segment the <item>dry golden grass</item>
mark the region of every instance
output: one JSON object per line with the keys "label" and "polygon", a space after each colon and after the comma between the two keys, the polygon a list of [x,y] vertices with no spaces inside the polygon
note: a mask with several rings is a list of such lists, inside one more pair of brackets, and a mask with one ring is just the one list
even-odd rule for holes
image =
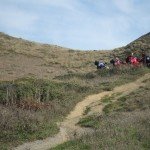
{"label": "dry golden grass", "polygon": [[105,61],[109,60],[109,57],[110,51],[85,51],[73,50],[53,45],[41,44],[33,42],[31,42],[21,39],[11,37],[7,35],[1,33],[0,36],[0,59],[1,57],[0,65],[0,69],[1,73],[0,76],[0,80],[11,80],[20,77],[28,76],[32,75],[38,78],[44,78],[51,79],[56,76],[61,75],[67,74],[70,72],[85,73],[90,72],[95,70],[94,62],[95,60],[99,60],[101,58]]}
{"label": "dry golden grass", "polygon": [[[120,48],[113,51],[87,51],[73,50],[53,45],[42,44],[31,42],[21,39],[11,37],[0,32],[0,81],[8,81],[13,86],[19,77],[24,79],[20,79],[21,87],[25,86],[27,90],[22,90],[19,92],[26,92],[22,100],[28,100],[24,98],[34,98],[31,96],[35,96],[37,91],[33,88],[38,88],[31,82],[29,82],[29,87],[24,78],[28,77],[32,77],[33,80],[39,79],[37,85],[40,83],[50,82],[53,80],[52,84],[56,85],[56,90],[50,89],[49,93],[56,97],[47,100],[51,101],[55,109],[51,110],[51,109],[44,111],[40,110],[36,112],[32,110],[24,110],[16,107],[11,104],[8,106],[4,105],[2,101],[0,106],[1,107],[0,116],[2,120],[1,125],[1,131],[4,131],[0,138],[1,138],[0,144],[3,149],[7,149],[7,147],[14,143],[15,145],[23,141],[27,140],[31,140],[45,137],[54,134],[57,130],[55,123],[57,121],[68,113],[83,97],[92,93],[96,93],[101,91],[110,90],[116,86],[133,80],[149,71],[144,69],[145,70],[140,69],[134,72],[133,70],[128,69],[123,72],[123,70],[109,70],[97,71],[93,61],[97,60],[102,59],[107,62],[112,58],[113,54],[124,57],[124,52],[126,49],[126,47]],[[14,96],[11,97],[3,87],[3,82],[1,82],[0,91],[1,97],[5,96],[4,100],[8,100],[8,95],[10,102],[18,100],[14,98],[16,97],[17,93],[13,92]],[[44,91],[45,87],[40,86],[38,90]],[[30,104],[27,102],[28,105],[33,105],[32,101]],[[148,47],[149,43],[146,44],[144,40],[145,45]],[[30,133],[25,132],[30,131],[30,130],[34,132]],[[16,129],[19,124],[19,131]],[[37,106],[37,101],[33,104]],[[14,91],[18,91],[14,87]],[[34,113],[31,116],[30,113]],[[7,96],[3,95],[5,93]],[[38,131],[37,133],[33,131]],[[0,99],[1,102],[3,99]],[[15,144],[14,139],[16,142]]]}
{"label": "dry golden grass", "polygon": [[[141,150],[146,150],[150,149],[150,116],[149,118],[150,112],[150,104],[149,100],[150,96],[149,89],[150,91],[150,79],[149,79],[143,82],[146,82],[146,84],[128,95],[125,96],[127,97],[120,97],[117,101],[112,103],[115,107],[110,107],[110,112],[106,114],[98,115],[94,115],[88,116],[82,119],[79,123],[81,126],[94,128],[95,132],[91,135],[85,135],[82,137],[78,139],[73,140],[57,146],[57,147],[50,149],[53,150],[68,150],[72,149],[77,150],[83,149],[84,150],[95,150],[106,149],[111,150],[109,149],[116,150],[125,150],[127,149],[132,150],[136,149]],[[110,99],[113,99],[116,95],[112,95],[115,96],[103,99],[103,102],[107,102],[111,103]]]}
{"label": "dry golden grass", "polygon": [[113,55],[119,56],[119,57],[124,59],[126,51],[132,52],[136,52],[136,55],[139,55],[143,50],[149,53],[150,51],[150,35],[148,34],[143,36],[124,47],[114,49],[113,51],[102,51],[98,50],[88,51],[72,50],[74,49],[65,48],[55,45],[42,44],[21,39],[22,38],[15,38],[2,33],[0,33],[0,80],[12,80],[21,77],[30,76],[34,76],[38,78],[42,78],[51,79],[57,76],[64,75],[70,73],[86,73],[94,71],[96,68],[94,64],[95,60],[103,59],[105,62],[109,62],[110,59],[113,58]]}

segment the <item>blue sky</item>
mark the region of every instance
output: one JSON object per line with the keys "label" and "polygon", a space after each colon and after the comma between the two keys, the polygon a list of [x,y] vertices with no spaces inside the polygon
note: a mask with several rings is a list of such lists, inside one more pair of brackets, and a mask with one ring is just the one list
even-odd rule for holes
{"label": "blue sky", "polygon": [[28,40],[35,41],[43,43],[53,44],[75,49],[85,50],[106,49],[111,49],[126,45],[140,36],[146,33],[150,32],[150,0],[0,0],[0,31],[16,37],[20,37]]}

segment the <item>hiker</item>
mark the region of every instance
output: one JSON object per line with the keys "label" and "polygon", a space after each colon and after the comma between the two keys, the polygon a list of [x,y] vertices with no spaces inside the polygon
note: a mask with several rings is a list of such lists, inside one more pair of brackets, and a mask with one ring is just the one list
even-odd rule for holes
{"label": "hiker", "polygon": [[131,58],[133,57],[133,53],[129,54],[131,55],[128,55],[126,59],[126,63],[131,63]]}
{"label": "hiker", "polygon": [[139,64],[139,62],[137,58],[138,57],[134,57],[134,56],[130,58],[131,65],[132,64],[134,65]]}
{"label": "hiker", "polygon": [[141,62],[145,65],[150,66],[147,64],[150,64],[150,56],[146,55],[143,51],[142,56],[140,60],[140,62]]}
{"label": "hiker", "polygon": [[130,63],[131,58],[132,56],[130,54],[128,57],[127,55],[126,62],[127,64]]}
{"label": "hiker", "polygon": [[132,52],[131,55],[127,56],[126,61],[126,63],[131,63],[129,64],[135,65],[139,64],[139,61],[137,57],[136,58]]}
{"label": "hiker", "polygon": [[105,65],[107,64],[105,63],[101,60],[99,61],[95,61],[95,65],[97,66],[97,69],[101,69],[107,67]]}
{"label": "hiker", "polygon": [[121,61],[117,56],[115,59],[115,66],[121,65]]}
{"label": "hiker", "polygon": [[144,65],[146,62],[146,58],[145,60],[146,55],[143,51],[141,60],[143,63]]}
{"label": "hiker", "polygon": [[141,63],[142,62],[144,62],[142,63],[148,67],[150,67],[150,56],[149,56],[144,53],[142,53]]}
{"label": "hiker", "polygon": [[99,61],[98,66],[99,69],[105,68],[105,63],[101,61]]}
{"label": "hiker", "polygon": [[148,56],[145,56],[145,62],[148,68],[149,66],[150,68],[150,56],[146,55]]}
{"label": "hiker", "polygon": [[118,57],[113,58],[115,59],[110,60],[110,63],[114,65],[112,66],[119,66],[123,63],[122,62]]}
{"label": "hiker", "polygon": [[110,63],[114,65],[112,66],[115,66],[115,62],[113,58],[112,60],[111,58]]}

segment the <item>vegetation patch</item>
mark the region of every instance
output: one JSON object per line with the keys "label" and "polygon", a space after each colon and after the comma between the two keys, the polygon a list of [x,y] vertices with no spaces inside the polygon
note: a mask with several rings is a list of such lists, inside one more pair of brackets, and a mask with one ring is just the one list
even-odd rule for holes
{"label": "vegetation patch", "polygon": [[[119,113],[115,113],[107,115],[105,115],[97,117],[97,116],[86,119],[85,118],[83,122],[82,120],[82,125],[86,127],[87,126],[94,127],[95,131],[92,135],[88,135],[84,136],[79,139],[73,140],[74,143],[76,143],[75,145],[70,142],[65,143],[58,146],[56,148],[52,148],[52,150],[57,150],[58,147],[62,150],[66,150],[68,143],[70,147],[70,149],[73,149],[80,150],[79,145],[86,145],[90,147],[90,149],[96,149],[94,150],[105,149],[107,146],[107,149],[114,149],[119,150],[120,148],[129,149],[149,149],[150,147],[149,142],[150,144],[150,123],[149,125],[150,119],[149,120],[150,111],[148,110],[143,110],[145,111],[137,112],[127,112],[123,113],[123,112]],[[89,123],[89,125],[86,124]]]}
{"label": "vegetation patch", "polygon": [[[122,148],[127,149],[149,149],[150,147],[149,142],[150,144],[150,117],[149,119],[150,111],[150,103],[149,99],[150,95],[149,92],[150,88],[150,80],[147,80],[146,85],[141,87],[137,90],[133,92],[126,96],[118,97],[117,101],[107,104],[104,109],[105,114],[104,114],[100,116],[92,115],[93,116],[88,116],[80,120],[78,124],[83,127],[90,127],[95,129],[95,133],[91,135],[87,135],[75,140],[76,144],[80,143],[87,144],[92,147],[90,148],[93,149],[105,149],[106,147],[109,149],[118,149]],[[110,100],[106,98],[111,98],[109,97],[104,97],[104,102],[108,100]],[[58,147],[62,146],[62,150],[66,148],[61,145]],[[117,93],[119,94],[113,96],[121,95],[120,94],[120,93]],[[74,147],[73,145],[72,150]]]}
{"label": "vegetation patch", "polygon": [[[26,141],[31,141],[37,139],[41,139],[55,134],[59,131],[55,123],[59,121],[72,110],[74,106],[86,96],[91,94],[98,93],[104,90],[112,90],[116,86],[132,81],[136,79],[143,74],[147,73],[147,68],[140,74],[115,74],[103,75],[108,73],[104,71],[102,76],[98,71],[93,73],[83,74],[67,77],[67,79],[56,80],[54,81],[44,80],[32,78],[23,78],[12,81],[6,81],[0,82],[0,107],[3,108],[0,112],[0,120],[2,120],[0,124],[1,140],[1,147],[9,147],[20,144]],[[91,127],[98,126],[99,122],[96,119],[94,123],[91,117],[80,122],[84,126]],[[90,110],[88,107],[85,112],[86,115]]]}
{"label": "vegetation patch", "polygon": [[80,120],[78,123],[78,125],[82,126],[83,127],[88,127],[97,128],[98,124],[99,124],[97,118],[96,120],[96,116],[95,115],[91,115],[93,116],[89,116],[81,119]]}
{"label": "vegetation patch", "polygon": [[86,115],[90,112],[91,108],[87,106],[83,113],[83,115]]}
{"label": "vegetation patch", "polygon": [[73,150],[71,149],[76,150],[91,150],[91,146],[88,144],[82,143],[82,141],[68,141],[70,142],[66,142],[63,144],[51,149],[52,150]]}
{"label": "vegetation patch", "polygon": [[105,106],[103,110],[106,113],[108,113],[116,111],[132,111],[139,110],[148,109],[150,108],[150,104],[149,100],[150,96],[149,89],[150,91],[149,83],[150,85],[150,80],[148,80],[146,85],[147,86],[141,87],[137,90],[133,92],[129,95],[121,97],[116,101]]}
{"label": "vegetation patch", "polygon": [[108,95],[104,96],[101,100],[102,103],[110,103],[112,100],[113,96],[106,96]]}
{"label": "vegetation patch", "polygon": [[79,101],[88,93],[90,89],[89,87],[81,86],[77,84],[63,83],[62,82],[58,83],[50,81],[44,80],[38,80],[34,78],[24,78],[13,81],[15,82],[1,82],[0,85],[0,121],[1,119],[0,127],[1,137],[0,135],[1,142],[1,146],[5,147],[4,146],[6,142],[6,146],[11,146],[16,145],[25,141],[30,141],[38,139],[42,139],[55,134],[60,130],[57,127],[56,122],[60,121],[66,114],[68,114],[78,101]]}

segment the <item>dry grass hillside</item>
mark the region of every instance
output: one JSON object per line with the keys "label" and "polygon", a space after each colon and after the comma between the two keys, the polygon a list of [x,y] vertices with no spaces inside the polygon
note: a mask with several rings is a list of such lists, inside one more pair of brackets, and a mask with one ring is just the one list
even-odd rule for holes
{"label": "dry grass hillside", "polygon": [[108,51],[82,51],[69,49],[54,45],[43,44],[32,42],[27,41],[19,38],[15,38],[5,34],[1,33],[0,34],[0,72],[1,72],[0,76],[0,80],[10,80],[15,79],[19,77],[30,76],[34,76],[40,78],[44,78],[51,79],[56,76],[71,73],[82,73],[89,72],[96,69],[95,68],[93,62],[98,59],[103,58],[104,60],[108,60],[108,57],[110,52]]}
{"label": "dry grass hillside", "polygon": [[117,55],[119,54],[124,56],[125,52],[126,53],[134,52],[136,56],[137,54],[137,56],[141,55],[141,52],[145,52],[146,54],[150,55],[150,32],[140,37],[132,42],[128,44],[124,47],[119,48],[115,49],[114,50],[115,54]]}
{"label": "dry grass hillside", "polygon": [[150,33],[147,34],[141,37],[124,47],[115,49],[112,51],[102,51],[98,50],[88,51],[73,50],[68,48],[64,48],[56,45],[40,44],[41,43],[32,42],[18,38],[12,37],[1,32],[0,33],[0,80],[12,80],[21,77],[32,76],[36,77],[41,78],[51,79],[57,76],[64,75],[70,73],[85,73],[90,72],[95,70],[94,63],[93,65],[94,60],[98,60],[102,58],[108,63],[113,54],[121,56],[125,56],[124,55],[126,51],[135,51],[138,55],[142,51],[150,52]]}
{"label": "dry grass hillside", "polygon": [[[147,67],[143,66],[137,67],[133,67],[130,65],[125,65],[125,67],[97,70],[94,61],[97,60],[102,59],[107,62],[112,58],[114,54],[123,59],[127,53],[137,50],[137,56],[143,51],[148,53],[150,50],[150,35],[149,33],[143,36],[124,47],[112,50],[102,51],[99,50],[87,51],[74,50],[54,45],[42,44],[28,41],[18,38],[12,37],[3,33],[0,33],[0,121],[0,149],[5,150],[26,142],[42,139],[53,135],[59,132],[59,129],[56,123],[61,121],[75,107],[77,103],[83,100],[86,96],[105,91],[112,91],[115,87],[129,82],[133,82],[137,79],[150,71]],[[142,96],[146,92],[144,89]]]}
{"label": "dry grass hillside", "polygon": [[[123,96],[122,93],[117,93],[117,95],[105,96],[100,103],[104,103],[103,113],[99,113],[86,116],[80,120],[79,125],[83,127],[88,127],[95,130],[94,134],[89,135],[85,135],[80,138],[76,139],[70,141],[57,146],[57,147],[50,149],[53,150],[72,150],[70,149],[77,150],[101,150],[105,149],[110,150],[146,150],[150,149],[150,116],[149,118],[150,112],[150,100],[149,102],[150,94],[150,79],[143,81],[143,86],[135,90],[129,94]],[[89,114],[92,112],[92,108],[96,104],[92,104],[92,106],[85,112]],[[98,102],[97,105],[98,108]],[[100,105],[99,108],[100,110]]]}

